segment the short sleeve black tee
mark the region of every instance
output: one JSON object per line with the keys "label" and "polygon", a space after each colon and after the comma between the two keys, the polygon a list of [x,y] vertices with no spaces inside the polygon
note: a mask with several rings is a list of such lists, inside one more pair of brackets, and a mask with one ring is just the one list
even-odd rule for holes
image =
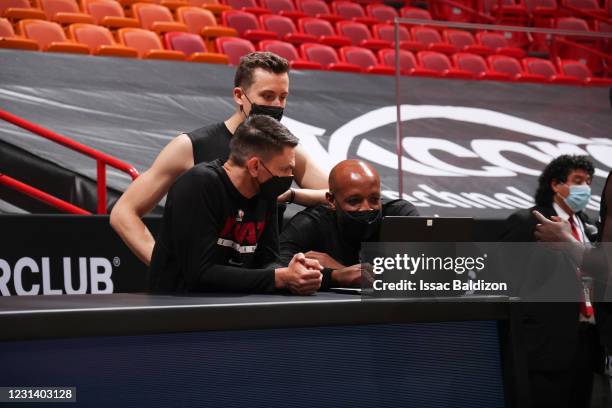
{"label": "short sleeve black tee", "polygon": [[218,159],[225,161],[229,158],[230,150],[229,145],[232,135],[226,126],[224,122],[219,122],[214,124],[199,128],[190,132],[186,133],[192,143],[193,148],[194,164],[198,164],[212,161]]}
{"label": "short sleeve black tee", "polygon": [[274,291],[274,269],[278,264],[278,234],[276,202],[256,196],[247,200],[233,185],[223,167],[221,159],[197,165],[179,177],[168,193],[161,229],[152,255],[150,285],[152,291],[165,292],[188,292],[201,291],[265,293]]}

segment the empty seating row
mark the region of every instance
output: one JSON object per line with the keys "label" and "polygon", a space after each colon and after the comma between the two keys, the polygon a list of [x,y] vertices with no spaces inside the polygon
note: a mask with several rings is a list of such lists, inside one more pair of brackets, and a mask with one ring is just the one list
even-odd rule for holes
{"label": "empty seating row", "polygon": [[396,17],[423,19],[432,19],[430,13],[426,10],[407,6],[402,8],[398,11],[394,8],[381,2],[368,4],[364,9],[359,3],[345,0],[333,1],[329,4],[323,0],[296,0],[294,4],[293,0],[262,0],[258,3],[254,0],[226,0],[226,3],[235,9],[249,12],[257,15],[270,14],[277,14],[297,20],[304,17],[315,17],[324,19],[334,23],[341,20],[356,21],[371,25],[383,22],[392,22]]}
{"label": "empty seating row", "polygon": [[24,38],[17,37],[7,19],[0,18],[0,44],[7,48],[12,48],[58,52],[65,52],[106,56],[158,59],[185,60],[196,62],[219,63],[226,64],[230,62],[227,55],[209,52],[201,37],[197,34],[181,32],[170,32],[163,35],[163,42],[155,32],[138,28],[120,28],[117,33],[118,41],[116,41],[111,32],[105,27],[84,23],[73,23],[67,29],[68,37],[58,23],[41,20],[21,20],[18,24],[18,34],[22,34]]}
{"label": "empty seating row", "polygon": [[[612,80],[594,78],[587,66],[578,61],[559,61],[559,69],[548,60],[537,58],[525,58],[521,60],[505,55],[490,55],[485,59],[481,55],[466,53],[456,53],[450,58],[445,54],[433,51],[421,51],[414,55],[411,51],[400,50],[400,68],[402,74],[424,76],[470,79],[487,79],[526,82],[573,84],[586,84],[607,85],[612,84]],[[336,49],[327,45],[315,43],[305,43],[296,48],[293,44],[277,40],[264,40],[259,43],[258,49],[273,52],[282,56],[291,62],[292,67],[300,69],[324,69],[332,71],[357,72],[391,75],[395,74],[395,49],[382,49],[375,53],[370,49],[353,46],[346,46]],[[217,47],[230,56],[231,63],[237,64],[241,56],[256,50],[251,42],[238,38],[217,38]]]}
{"label": "empty seating row", "polygon": [[[206,58],[201,54],[216,50],[218,43],[229,44],[227,37],[238,35],[253,42],[252,47],[257,47],[260,42],[280,39],[296,46],[315,43],[332,46],[341,54],[338,63],[349,63],[347,55],[358,55],[363,61],[380,50],[394,47],[395,27],[387,22],[399,14],[394,8],[380,4],[367,4],[364,10],[359,4],[348,1],[331,2],[331,10],[323,0],[290,0],[226,0],[226,7],[242,8],[238,10],[219,9],[221,26],[212,12],[198,6],[186,6],[188,0],[80,0],[81,12],[75,0],[35,0],[36,6],[42,8],[44,16],[64,25],[66,37],[60,38],[56,26],[34,26],[31,21],[21,24],[16,5],[29,5],[28,0],[5,0],[1,5],[0,12],[13,15],[17,36],[13,33],[0,35],[0,47],[86,53],[97,55],[136,56],[143,58],[185,59],[214,62],[225,62],[233,58],[210,55]],[[478,32],[474,35],[469,31],[450,29],[440,30],[425,26],[399,26],[400,49],[417,53],[423,51],[440,52],[447,55],[447,60],[454,62],[463,53],[483,56],[502,55],[520,59],[526,56],[525,49],[520,47],[529,41],[528,36],[521,33],[509,38],[508,33],[490,32]],[[579,60],[595,73],[604,73],[604,58],[564,43],[554,50],[553,57]],[[582,20],[571,17],[556,20],[561,28],[589,30],[589,26]],[[403,17],[427,19],[432,17],[424,10],[404,6],[400,13]],[[611,42],[578,39],[579,44],[606,52]],[[383,63],[371,64],[356,64],[368,72],[389,73]],[[146,33],[141,30],[125,30],[115,33],[90,27],[91,23],[99,24],[112,30],[141,27],[153,33]],[[305,68],[314,68],[313,62],[301,57],[293,66]],[[258,7],[262,10],[278,13],[255,15],[249,12]],[[50,30],[57,34],[43,38],[36,32]],[[127,6],[135,18],[126,17],[122,8]],[[363,47],[372,51],[366,58],[359,47]],[[192,36],[180,36],[177,32],[192,33]],[[189,0],[189,2],[209,1],[214,3],[218,0]],[[461,68],[452,66],[447,75]],[[325,13],[313,12],[312,5]],[[42,11],[30,6],[30,11]],[[127,42],[146,45],[133,46]],[[65,4],[72,4],[71,8],[65,8]],[[214,38],[224,38],[221,43]],[[303,17],[313,14],[318,17]]]}
{"label": "empty seating row", "polygon": [[489,18],[486,22],[501,24],[506,24],[523,26],[552,27],[552,22],[555,18],[568,16],[583,17],[591,20],[612,18],[612,1],[604,0],[600,3],[596,0],[501,0],[501,6],[499,0],[454,0],[453,3],[432,2],[430,11],[435,19],[441,20],[467,22],[484,22],[483,18]]}

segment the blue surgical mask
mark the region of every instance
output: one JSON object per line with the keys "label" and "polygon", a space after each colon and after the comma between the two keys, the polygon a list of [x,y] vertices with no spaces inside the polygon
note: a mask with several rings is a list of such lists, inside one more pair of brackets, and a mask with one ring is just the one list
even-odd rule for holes
{"label": "blue surgical mask", "polygon": [[565,202],[572,211],[576,213],[581,211],[585,208],[589,201],[591,196],[591,189],[589,185],[585,184],[581,185],[575,185],[569,186],[569,194],[564,200]]}

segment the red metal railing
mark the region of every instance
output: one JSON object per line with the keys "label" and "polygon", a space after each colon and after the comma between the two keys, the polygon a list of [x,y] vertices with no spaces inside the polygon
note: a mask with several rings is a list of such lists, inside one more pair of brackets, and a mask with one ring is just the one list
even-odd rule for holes
{"label": "red metal railing", "polygon": [[[139,174],[137,170],[132,166],[118,159],[56,133],[10,113],[0,109],[0,118],[40,136],[78,152],[88,156],[96,160],[97,166],[97,214],[106,214],[106,165],[111,166],[130,175],[133,180],[137,178]],[[0,183],[11,188],[66,212],[77,214],[91,214],[83,209],[12,178],[0,173]]]}

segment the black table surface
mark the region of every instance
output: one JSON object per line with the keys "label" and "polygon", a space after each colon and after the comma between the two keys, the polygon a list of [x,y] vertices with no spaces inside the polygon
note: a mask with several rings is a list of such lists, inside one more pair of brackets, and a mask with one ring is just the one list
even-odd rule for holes
{"label": "black table surface", "polygon": [[312,296],[222,294],[166,295],[138,293],[125,294],[0,297],[0,340],[16,340],[113,335],[131,335],[211,330],[233,330],[368,324],[435,322],[471,320],[504,320],[508,318],[510,301],[504,296],[472,296],[468,298],[412,298],[364,300],[358,295],[319,292]]}

